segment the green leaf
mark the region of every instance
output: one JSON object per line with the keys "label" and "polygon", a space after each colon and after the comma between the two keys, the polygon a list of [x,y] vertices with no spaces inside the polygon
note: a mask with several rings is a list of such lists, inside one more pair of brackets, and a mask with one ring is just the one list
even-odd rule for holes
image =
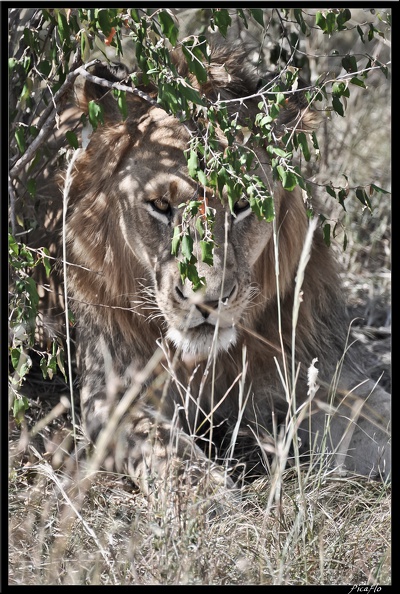
{"label": "green leaf", "polygon": [[175,46],[178,38],[179,30],[170,14],[164,9],[158,14],[158,19],[160,23],[162,32],[168,39],[173,47]]}
{"label": "green leaf", "polygon": [[239,17],[243,20],[243,23],[246,29],[248,29],[248,25],[246,17],[244,13],[243,9],[236,8],[237,12],[237,13]]}
{"label": "green leaf", "polygon": [[203,238],[205,234],[203,223],[201,217],[197,217],[196,220],[195,227],[199,234],[200,238]]}
{"label": "green leaf", "polygon": [[312,141],[314,149],[318,152],[319,152],[319,145],[317,137],[315,131],[313,131],[311,137],[312,135]]}
{"label": "green leaf", "polygon": [[192,260],[193,254],[193,241],[192,237],[188,234],[185,234],[182,239],[181,246],[181,252],[183,256],[186,260],[190,262]]}
{"label": "green leaf", "polygon": [[68,130],[65,135],[67,141],[72,148],[77,149],[79,148],[79,143],[76,135],[73,131],[69,130]]}
{"label": "green leaf", "polygon": [[364,82],[356,77],[354,77],[350,79],[350,83],[354,84],[355,85],[359,86],[363,88],[366,88],[366,86]]}
{"label": "green leaf", "polygon": [[294,15],[296,20],[300,26],[301,30],[304,35],[309,36],[310,34],[310,30],[303,17],[303,10],[301,9],[294,9]]}
{"label": "green leaf", "polygon": [[51,266],[49,256],[49,251],[46,247],[42,248],[43,254],[42,261],[45,268],[45,272],[47,277],[49,277],[51,270]]}
{"label": "green leaf", "polygon": [[347,28],[343,24],[351,19],[351,11],[347,8],[342,9],[342,7],[339,11],[339,13],[336,18],[337,26],[338,26],[338,30],[342,30]]}
{"label": "green leaf", "polygon": [[31,357],[27,357],[24,363],[21,364],[18,370],[18,375],[22,378],[28,373],[32,366],[32,360],[29,358]]}
{"label": "green leaf", "polygon": [[23,396],[18,396],[14,399],[13,406],[13,414],[15,418],[19,418],[29,407],[29,402],[27,398]]}
{"label": "green leaf", "polygon": [[213,265],[213,244],[212,242],[204,241],[200,241],[201,256],[201,260],[207,264],[211,266]]}
{"label": "green leaf", "polygon": [[8,239],[9,253],[11,254],[18,255],[19,253],[19,245],[11,233],[8,233]]}
{"label": "green leaf", "polygon": [[321,12],[317,11],[316,15],[315,16],[315,22],[317,26],[319,26],[324,32],[326,29],[326,20],[324,16]]}
{"label": "green leaf", "polygon": [[70,30],[69,27],[66,17],[62,12],[59,12],[58,17],[58,32],[62,43],[67,40],[69,41]]}
{"label": "green leaf", "polygon": [[249,10],[251,15],[258,24],[259,24],[264,28],[263,10],[259,8],[255,8],[251,9],[251,7]]}
{"label": "green leaf", "polygon": [[348,72],[356,72],[357,70],[357,63],[354,55],[351,55],[347,54],[342,60],[341,62],[344,69]]}
{"label": "green leaf", "polygon": [[[207,70],[204,63],[204,59],[209,59],[207,52],[207,46],[206,39],[200,36],[197,44],[191,39],[184,41],[182,45],[182,50],[186,58],[190,72],[192,72],[196,77],[199,83],[204,83],[207,79]],[[193,101],[202,105],[203,105],[203,101],[201,99],[201,103],[197,101]]]}
{"label": "green leaf", "polygon": [[342,96],[346,97],[350,97],[350,92],[348,87],[346,83],[342,81],[336,81],[332,86],[332,94],[337,97],[341,97]]}
{"label": "green leaf", "polygon": [[331,196],[336,199],[336,193],[333,188],[327,185],[325,187],[327,193]]}
{"label": "green leaf", "polygon": [[277,147],[270,145],[269,145],[267,149],[270,154],[275,154],[283,158],[290,158],[290,154],[283,150]]}
{"label": "green leaf", "polygon": [[37,66],[38,71],[46,77],[48,77],[51,71],[51,64],[50,62],[46,60],[43,60],[39,62]]}
{"label": "green leaf", "polygon": [[[29,28],[25,28],[23,32],[24,40],[27,45],[35,52],[36,48],[35,38],[34,37],[32,32]],[[28,62],[23,64],[26,69],[26,64],[28,64]]]}
{"label": "green leaf", "polygon": [[117,90],[117,103],[123,119],[124,120],[127,118],[128,114],[127,104],[126,97],[126,92],[121,90]]}
{"label": "green leaf", "polygon": [[[35,263],[33,256],[30,250],[26,248],[26,247],[23,243],[21,246],[20,252],[20,256],[22,260],[23,258],[23,265],[30,266],[28,267],[33,267]],[[26,280],[22,280],[20,282],[22,283],[23,289],[21,290],[25,290],[25,288]]]}
{"label": "green leaf", "polygon": [[222,36],[225,38],[227,34],[227,30],[231,23],[231,18],[227,9],[212,9],[214,21],[218,28]]}
{"label": "green leaf", "polygon": [[371,211],[372,207],[368,196],[364,189],[360,187],[358,187],[355,192],[356,194],[357,199]]}
{"label": "green leaf", "polygon": [[344,201],[346,199],[347,193],[345,189],[343,188],[341,188],[338,193],[338,198],[337,198],[339,203],[346,212]]}
{"label": "green leaf", "polygon": [[268,222],[272,221],[273,220],[275,216],[275,212],[274,203],[272,196],[267,196],[262,199],[262,212],[264,219]]}
{"label": "green leaf", "polygon": [[370,185],[376,192],[385,194],[389,194],[391,193],[383,189],[372,183]]}
{"label": "green leaf", "polygon": [[[206,106],[206,102],[203,100],[198,91],[187,84],[182,81],[179,85],[179,90],[186,99],[191,102],[202,106]],[[201,82],[205,82],[207,79],[206,69],[203,66],[202,69],[205,73],[205,78],[200,79],[195,72],[197,79]],[[200,67],[201,66],[196,60],[196,64]],[[194,70],[198,70],[196,67]]]}
{"label": "green leaf", "polygon": [[137,9],[131,9],[130,12],[132,18],[136,23],[140,23],[140,18]]}
{"label": "green leaf", "polygon": [[198,168],[197,174],[197,178],[199,182],[202,186],[207,186],[208,184],[206,175],[203,170],[199,169]]}
{"label": "green leaf", "polygon": [[45,357],[42,357],[39,364],[40,368],[41,369],[43,378],[46,379],[48,374],[47,373],[47,361]]}
{"label": "green leaf", "polygon": [[237,183],[230,177],[228,177],[226,181],[227,194],[229,207],[231,212],[233,212],[235,204],[239,197],[241,190],[241,186]]}
{"label": "green leaf", "polygon": [[190,213],[191,216],[195,216],[198,212],[199,211],[199,207],[202,206],[202,202],[198,200],[191,200],[187,203],[183,203],[184,207],[185,205],[185,210]]}
{"label": "green leaf", "polygon": [[365,43],[364,36],[363,32],[359,25],[357,25],[357,31],[359,35],[362,42],[363,43]]}
{"label": "green leaf", "polygon": [[62,373],[64,378],[65,382],[67,382],[67,376],[65,371],[64,358],[64,352],[63,348],[58,347],[56,355],[56,359],[58,367]]}
{"label": "green leaf", "polygon": [[377,32],[376,28],[374,27],[372,23],[369,23],[368,40],[369,41],[371,41],[374,37],[374,33]]}
{"label": "green leaf", "polygon": [[[52,379],[53,375],[56,374],[57,370],[57,356],[51,356],[48,361],[47,368],[47,372],[49,376],[50,379]],[[63,370],[63,365],[61,370],[62,372]]]}
{"label": "green leaf", "polygon": [[37,290],[37,286],[35,281],[32,277],[28,277],[26,280],[26,288],[30,297],[30,300],[32,308],[36,311],[37,306],[39,302],[39,296]]}
{"label": "green leaf", "polygon": [[18,128],[15,132],[15,136],[18,148],[22,155],[25,151],[25,138],[23,128]]}
{"label": "green leaf", "polygon": [[30,178],[27,182],[27,189],[29,193],[32,197],[36,197],[37,187],[36,179],[32,178]]}
{"label": "green leaf", "polygon": [[282,105],[284,105],[286,101],[286,99],[284,94],[280,92],[279,91],[276,95],[276,103]]}
{"label": "green leaf", "polygon": [[292,191],[298,184],[298,180],[296,175],[289,171],[285,169],[281,166],[279,164],[276,168],[280,179],[281,179],[283,188],[289,191]]}
{"label": "green leaf", "polygon": [[185,106],[183,100],[184,99],[181,95],[179,98],[174,86],[168,83],[159,82],[159,87],[158,98],[157,100],[166,110],[175,114],[180,110],[184,111]]}
{"label": "green leaf", "polygon": [[293,166],[293,171],[297,181],[297,184],[305,191],[309,193],[310,193],[310,191],[306,183],[299,167],[300,166]]}
{"label": "green leaf", "polygon": [[334,13],[332,12],[328,12],[326,16],[326,29],[325,31],[329,34],[333,33],[336,23],[336,17]]}
{"label": "green leaf", "polygon": [[310,160],[311,156],[308,145],[307,140],[307,138],[304,132],[300,132],[297,138],[302,150],[304,157],[307,162]]}
{"label": "green leaf", "polygon": [[12,348],[10,353],[12,366],[16,370],[18,367],[19,361],[21,354],[20,350],[15,348]]}
{"label": "green leaf", "polygon": [[250,206],[252,210],[256,215],[259,220],[265,220],[269,222],[273,220],[275,216],[274,204],[272,196],[267,196],[261,197],[257,195],[257,188],[253,187],[249,187],[247,193],[248,193]]}
{"label": "green leaf", "polygon": [[9,70],[9,74],[11,74],[17,63],[17,60],[14,58],[9,58],[8,62]]}
{"label": "green leaf", "polygon": [[[107,9],[99,9],[97,15],[97,20],[102,31],[105,36],[107,37],[110,35],[113,24],[113,19],[112,15],[109,14],[109,10]],[[110,18],[111,15],[111,20]]]}
{"label": "green leaf", "polygon": [[74,326],[75,322],[75,320],[73,312],[69,309],[68,310],[68,321],[70,326]]}
{"label": "green leaf", "polygon": [[99,104],[92,100],[88,104],[88,112],[89,120],[94,130],[96,130],[98,123],[104,124],[103,107]]}
{"label": "green leaf", "polygon": [[182,282],[185,282],[186,278],[192,282],[192,287],[194,291],[198,290],[200,288],[205,285],[205,277],[199,277],[197,269],[195,265],[190,263],[184,262],[178,262],[178,268],[181,276]]}
{"label": "green leaf", "polygon": [[325,244],[329,247],[331,242],[330,240],[331,230],[331,225],[328,223],[326,223],[323,227],[323,236]]}
{"label": "green leaf", "polygon": [[346,88],[346,83],[345,83],[341,81],[339,82],[334,82],[332,86],[332,94],[339,97],[343,94]]}
{"label": "green leaf", "polygon": [[171,253],[175,256],[177,256],[179,252],[179,248],[181,241],[181,233],[180,228],[181,227],[178,226],[174,227],[174,231],[171,248]]}
{"label": "green leaf", "polygon": [[[199,83],[203,83],[207,81],[207,72],[206,68],[202,62],[200,62],[196,59],[194,59],[191,64],[191,68],[197,79]],[[206,104],[202,99],[201,101],[197,100],[195,102],[201,105],[206,105]],[[198,96],[200,97],[199,93]]]}
{"label": "green leaf", "polygon": [[36,137],[39,133],[39,131],[37,127],[32,125],[30,126],[29,127],[29,132],[33,138],[37,138]]}
{"label": "green leaf", "polygon": [[344,111],[343,106],[339,98],[340,97],[334,96],[332,98],[332,104],[333,108],[340,116],[344,117]]}

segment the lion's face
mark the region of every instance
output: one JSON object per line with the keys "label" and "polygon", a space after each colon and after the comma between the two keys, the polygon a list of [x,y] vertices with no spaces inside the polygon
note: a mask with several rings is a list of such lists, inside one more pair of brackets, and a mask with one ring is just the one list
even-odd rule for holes
{"label": "lion's face", "polygon": [[[184,354],[207,355],[214,342],[217,350],[226,350],[237,340],[239,323],[243,321],[256,289],[251,269],[272,236],[272,224],[258,221],[245,198],[237,202],[234,213],[209,191],[199,187],[189,176],[183,151],[187,148],[188,137],[177,121],[156,108],[142,125],[145,131],[143,143],[139,140],[125,156],[118,168],[117,180],[120,223],[125,242],[148,272],[152,283],[151,291],[155,302],[149,305],[151,317],[156,318],[160,312],[165,320],[164,331],[168,339]],[[182,204],[192,200],[203,200],[215,211],[214,237],[215,241],[214,262],[212,266],[202,263],[198,246],[199,237],[193,223],[191,229],[199,275],[205,277],[206,287],[195,292],[188,280],[182,283],[175,256],[171,255],[171,244],[175,226],[182,222]]]}

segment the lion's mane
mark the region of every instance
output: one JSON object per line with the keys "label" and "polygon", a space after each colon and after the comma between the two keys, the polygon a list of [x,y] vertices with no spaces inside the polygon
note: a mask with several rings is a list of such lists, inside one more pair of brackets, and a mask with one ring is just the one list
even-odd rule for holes
{"label": "lion's mane", "polygon": [[[88,83],[83,105],[94,99],[102,101],[106,122],[92,136],[91,142],[78,158],[72,172],[67,230],[69,271],[68,289],[81,333],[81,342],[106,335],[117,370],[121,375],[131,360],[139,369],[150,359],[164,330],[162,317],[149,316],[143,296],[143,287],[150,284],[149,274],[128,247],[121,231],[120,191],[114,180],[115,173],[125,157],[140,142],[143,147],[151,134],[148,125],[150,111],[155,108],[142,98],[132,95],[128,96],[128,118],[123,122],[113,97],[98,86]],[[243,346],[246,345],[248,362],[247,375],[254,394],[248,419],[249,423],[256,423],[258,412],[268,407],[284,414],[287,408],[287,397],[277,370],[277,359],[282,369],[291,362],[293,333],[296,345],[295,358],[300,370],[297,380],[297,388],[306,400],[307,392],[307,370],[314,358],[318,359],[320,383],[328,385],[346,348],[348,324],[336,263],[330,249],[325,245],[320,230],[316,230],[302,285],[300,312],[295,330],[293,326],[294,291],[298,264],[309,225],[302,192],[298,187],[290,193],[278,187],[280,207],[275,223],[278,237],[279,255],[279,295],[276,274],[274,242],[270,241],[252,268],[252,281],[259,289],[245,318],[238,343],[226,352],[220,353],[213,379],[215,387],[214,397],[223,399],[233,380],[243,370]],[[250,97],[257,92],[257,81],[245,61],[244,53],[215,49],[208,67],[208,79],[204,86],[199,86],[179,53],[174,58],[180,76],[187,76],[209,99],[243,97]],[[297,98],[289,102],[277,123],[278,128],[296,124],[304,129],[314,124],[313,116],[301,100]],[[348,353],[342,371],[342,386],[349,386],[360,371],[357,358]],[[236,421],[238,414],[237,406],[225,399],[219,410],[221,419]],[[199,363],[200,372],[190,380],[192,393],[202,389],[202,374],[206,364]],[[193,370],[181,366],[175,373],[182,385],[186,385]],[[257,112],[257,99],[249,99],[245,106],[247,116]],[[171,123],[172,136],[181,134],[181,126],[176,121]],[[144,91],[155,98],[156,90],[148,87]],[[156,154],[151,167],[158,168]],[[216,428],[213,436],[224,431]],[[105,71],[98,71],[98,76],[105,75]],[[139,158],[136,167],[142,166]]]}

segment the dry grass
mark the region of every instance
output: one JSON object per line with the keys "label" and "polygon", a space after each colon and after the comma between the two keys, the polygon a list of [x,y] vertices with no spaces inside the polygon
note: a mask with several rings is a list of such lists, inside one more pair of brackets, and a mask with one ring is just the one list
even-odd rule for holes
{"label": "dry grass", "polygon": [[297,473],[293,468],[284,472],[280,489],[271,500],[272,479],[267,478],[257,481],[242,491],[242,503],[213,518],[199,512],[198,503],[193,499],[177,513],[171,504],[172,498],[149,500],[134,489],[128,478],[99,472],[93,476],[88,484],[79,483],[77,471],[56,471],[36,452],[36,463],[16,468],[10,477],[10,584],[42,585],[86,584],[97,585],[125,584],[146,585],[188,584],[192,585],[261,584],[309,585],[314,584],[390,584],[390,488],[380,483],[331,476],[328,472],[308,476],[305,468],[300,476],[304,487],[303,497],[299,496]]}

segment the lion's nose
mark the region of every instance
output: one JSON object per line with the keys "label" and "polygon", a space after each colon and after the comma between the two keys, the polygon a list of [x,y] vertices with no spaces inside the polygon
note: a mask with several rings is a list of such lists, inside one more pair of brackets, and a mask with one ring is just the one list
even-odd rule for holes
{"label": "lion's nose", "polygon": [[235,282],[232,288],[226,291],[223,297],[216,299],[207,299],[207,294],[202,296],[201,300],[201,295],[193,292],[190,296],[186,296],[178,286],[175,287],[175,294],[180,302],[188,301],[192,304],[194,304],[196,308],[202,315],[205,320],[207,320],[210,314],[214,311],[218,309],[220,303],[223,305],[227,305],[229,301],[237,294],[237,285]]}
{"label": "lion's nose", "polygon": [[195,305],[196,309],[200,312],[205,320],[207,320],[209,316],[212,311],[218,309],[219,301],[207,301],[209,302],[200,303]]}

